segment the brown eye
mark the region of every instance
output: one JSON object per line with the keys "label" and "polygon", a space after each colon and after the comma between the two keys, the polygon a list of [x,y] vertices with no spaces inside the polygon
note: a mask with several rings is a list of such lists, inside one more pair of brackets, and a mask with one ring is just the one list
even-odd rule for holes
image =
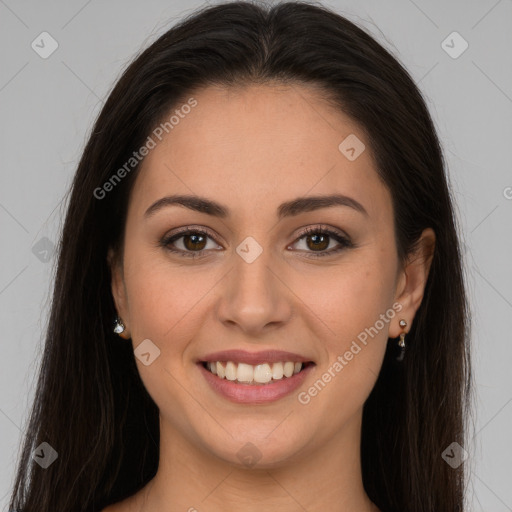
{"label": "brown eye", "polygon": [[[309,228],[297,239],[298,243],[304,239],[305,251],[307,253],[307,257],[317,257],[328,256],[339,252],[347,248],[356,247],[347,236],[328,228],[322,227],[318,227],[316,228]],[[339,245],[330,250],[327,250],[333,241]]]}
{"label": "brown eye", "polygon": [[329,245],[329,236],[324,234],[316,234],[312,235],[306,235],[306,243],[308,247],[315,251],[317,250],[321,251],[326,249]]}
{"label": "brown eye", "polygon": [[183,240],[183,244],[187,250],[192,250],[190,251],[199,250],[203,250],[206,244],[206,237],[201,234],[189,234],[185,235],[182,235]]}
{"label": "brown eye", "polygon": [[[204,256],[206,251],[210,248],[207,247],[209,239],[213,241],[213,236],[206,231],[199,229],[187,229],[175,234],[165,237],[161,240],[159,245],[170,251],[170,252],[177,253],[181,256],[194,258]],[[215,243],[213,249],[217,249],[220,247]]]}
{"label": "brown eye", "polygon": [[[334,230],[323,227],[309,228],[299,237],[295,243],[304,241],[305,248],[300,249],[310,257],[314,257],[329,256],[351,247],[356,247],[348,237]],[[197,258],[205,256],[208,250],[213,248],[215,250],[222,249],[222,247],[215,243],[216,247],[208,247],[208,240],[214,241],[213,235],[208,232],[201,229],[187,229],[178,233],[165,237],[160,241],[159,245],[169,251],[185,257]],[[334,241],[334,248],[328,249]]]}

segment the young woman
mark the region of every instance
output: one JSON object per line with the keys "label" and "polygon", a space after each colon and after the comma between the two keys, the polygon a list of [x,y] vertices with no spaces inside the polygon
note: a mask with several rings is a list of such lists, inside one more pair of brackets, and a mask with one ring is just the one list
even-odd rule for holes
{"label": "young woman", "polygon": [[463,510],[465,477],[462,453],[470,387],[467,305],[456,224],[439,141],[422,96],[404,68],[366,32],[327,8],[293,1],[268,8],[243,1],[204,8],[169,30],[132,62],[112,91],[93,128],[75,176],[60,247],[52,310],[36,396],[9,508],[22,512],[89,511],[102,512],[242,511],[438,512]]}

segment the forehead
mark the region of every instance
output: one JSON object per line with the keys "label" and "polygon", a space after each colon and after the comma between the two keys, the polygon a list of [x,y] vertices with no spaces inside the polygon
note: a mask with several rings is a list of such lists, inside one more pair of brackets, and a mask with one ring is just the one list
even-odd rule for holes
{"label": "forehead", "polygon": [[[196,194],[218,199],[235,211],[242,210],[249,214],[299,196],[339,193],[356,197],[373,215],[390,207],[390,196],[377,174],[371,150],[361,127],[345,114],[327,103],[314,88],[298,85],[273,84],[238,87],[209,87],[198,90],[174,106],[168,117],[179,111],[169,132],[164,131],[160,141],[153,135],[156,145],[145,158],[135,184],[133,194],[134,207],[138,209],[147,208],[151,202],[168,193]],[[361,155],[351,160],[343,152],[347,145],[344,141],[349,141]],[[192,109],[179,110],[191,97],[197,102]]]}

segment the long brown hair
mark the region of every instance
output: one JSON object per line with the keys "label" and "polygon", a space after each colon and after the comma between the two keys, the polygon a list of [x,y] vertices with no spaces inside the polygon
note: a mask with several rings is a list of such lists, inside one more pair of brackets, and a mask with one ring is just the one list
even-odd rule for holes
{"label": "long brown hair", "polygon": [[[319,86],[334,107],[351,116],[366,132],[376,158],[378,173],[392,194],[398,255],[403,262],[424,229],[430,226],[436,233],[436,245],[424,297],[409,333],[406,360],[395,365],[390,347],[373,391],[364,406],[361,450],[363,481],[369,497],[384,512],[399,511],[430,512],[463,510],[465,481],[464,464],[454,469],[440,455],[454,441],[464,447],[466,414],[470,407],[469,317],[457,227],[440,144],[423,97],[404,67],[366,32],[335,12],[306,2],[288,2],[269,7],[248,2],[231,2],[200,9],[166,32],[129,65],[110,94],[92,130],[75,175],[61,239],[51,312],[37,386],[9,508],[21,512],[95,512],[140,490],[157,472],[159,439],[158,410],[141,382],[130,346],[111,331],[115,310],[110,287],[110,273],[106,257],[109,247],[121,248],[129,194],[139,166],[135,167],[101,199],[96,191],[140,148],[158,122],[193,89],[211,84],[234,85],[243,83],[276,81]],[[34,448],[47,441],[58,453],[58,459],[45,470],[31,459]]]}

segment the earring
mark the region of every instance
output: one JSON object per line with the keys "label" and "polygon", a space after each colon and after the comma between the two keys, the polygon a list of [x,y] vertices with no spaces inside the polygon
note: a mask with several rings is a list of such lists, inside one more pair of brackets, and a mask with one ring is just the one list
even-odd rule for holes
{"label": "earring", "polygon": [[[398,343],[399,348],[400,346],[400,351],[396,359],[399,362],[403,361],[405,353],[405,338],[406,334],[407,333],[403,332],[400,335],[400,339]],[[406,321],[407,320],[401,319],[399,322],[400,327],[405,327],[408,325]]]}
{"label": "earring", "polygon": [[125,327],[120,317],[118,315],[115,319],[114,324],[114,330],[113,328],[114,333],[119,334],[120,334],[125,331]]}

